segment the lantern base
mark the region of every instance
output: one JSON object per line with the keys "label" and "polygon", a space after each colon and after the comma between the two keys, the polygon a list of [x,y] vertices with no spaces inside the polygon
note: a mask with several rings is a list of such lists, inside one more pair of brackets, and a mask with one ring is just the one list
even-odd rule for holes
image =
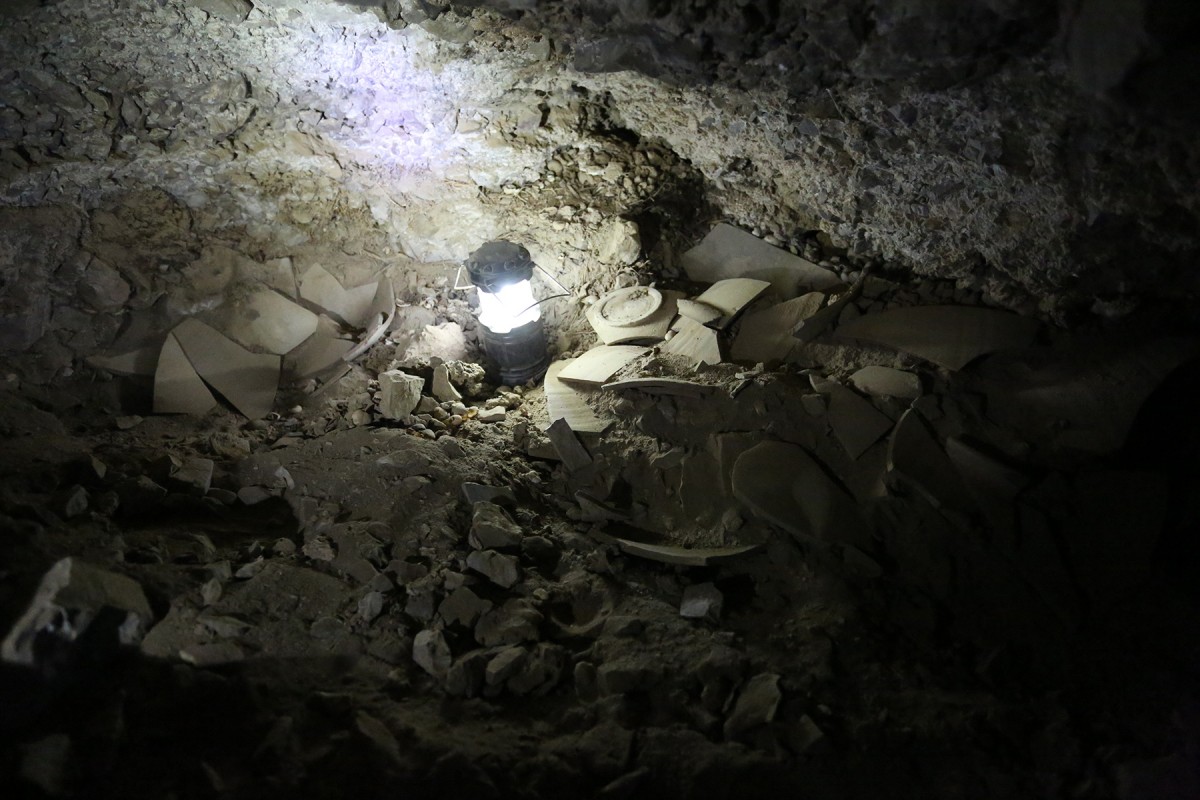
{"label": "lantern base", "polygon": [[481,323],[479,327],[485,352],[498,365],[501,382],[510,386],[522,385],[543,375],[548,367],[549,359],[541,319],[526,323],[506,333],[495,333]]}

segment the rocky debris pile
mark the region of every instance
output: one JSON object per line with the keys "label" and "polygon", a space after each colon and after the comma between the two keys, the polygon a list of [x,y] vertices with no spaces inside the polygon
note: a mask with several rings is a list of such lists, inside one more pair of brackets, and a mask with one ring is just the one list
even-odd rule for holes
{"label": "rocky debris pile", "polygon": [[[421,381],[412,419],[388,420],[364,366],[335,385],[369,415],[363,423],[316,427],[316,410],[198,433],[170,417],[150,417],[106,436],[101,449],[7,485],[1,510],[19,533],[5,545],[19,555],[44,547],[78,554],[150,600],[135,617],[153,625],[132,651],[175,670],[162,680],[167,697],[190,697],[182,679],[237,694],[243,673],[294,691],[254,695],[241,753],[205,750],[211,782],[316,781],[329,770],[349,781],[348,752],[372,752],[370,771],[414,781],[447,781],[444,764],[467,759],[470,785],[515,790],[514,781],[682,796],[715,775],[757,796],[811,782],[813,768],[844,776],[870,746],[902,750],[932,770],[967,755],[978,780],[1006,780],[1012,765],[972,739],[979,729],[1019,744],[1053,728],[1063,738],[1046,768],[1059,777],[1079,768],[1079,736],[1053,727],[1063,704],[1011,707],[1001,688],[1035,674],[1054,685],[1072,658],[1064,645],[1104,621],[1104,609],[1139,597],[1152,564],[1140,535],[1155,521],[1119,513],[1129,491],[1156,497],[1162,486],[1149,474],[1079,469],[1112,441],[1125,401],[1098,406],[1048,437],[1040,426],[1061,415],[1050,386],[1112,398],[1143,393],[1189,349],[1157,362],[1135,348],[1102,357],[1109,371],[1083,382],[1085,360],[1060,342],[972,359],[958,369],[923,342],[904,341],[912,356],[824,337],[801,343],[808,353],[836,353],[823,370],[719,364],[693,369],[644,345],[594,358],[559,382],[572,392],[572,413],[608,418],[596,432],[581,431],[552,414],[551,389],[492,389],[471,382],[478,370],[438,364],[464,401],[439,401],[431,394],[434,368],[393,375],[410,400]],[[88,710],[5,753],[23,779],[74,786],[91,769],[65,752],[131,765],[148,743],[146,728],[127,727],[121,755],[96,755],[82,724],[108,718]],[[913,306],[901,289],[867,278],[849,302],[868,321]],[[870,759],[870,776],[829,778],[850,794],[914,781]],[[332,749],[296,765],[246,753],[303,752],[333,735]],[[1026,405],[1018,420],[976,400],[996,391]],[[120,702],[138,720],[164,714],[135,691]],[[45,608],[32,585],[18,601],[31,620]],[[505,422],[485,424],[474,418],[489,407],[507,410]],[[8,640],[25,640],[40,623],[12,626]],[[753,304],[719,335],[736,337]],[[13,430],[41,419],[32,409],[15,418]],[[434,756],[404,758],[403,740]],[[481,753],[502,753],[502,770]],[[947,655],[945,639],[966,651]]]}

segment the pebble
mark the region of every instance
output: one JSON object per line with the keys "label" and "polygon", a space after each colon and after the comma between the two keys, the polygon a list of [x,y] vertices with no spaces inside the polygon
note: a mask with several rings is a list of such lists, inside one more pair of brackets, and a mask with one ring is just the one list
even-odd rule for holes
{"label": "pebble", "polygon": [[67,491],[61,505],[63,516],[69,519],[82,515],[87,511],[89,504],[89,495],[85,488],[76,484]]}
{"label": "pebble", "polygon": [[480,422],[491,423],[503,421],[506,417],[507,413],[505,408],[501,406],[496,406],[491,408],[487,408],[480,411],[476,417]]}
{"label": "pebble", "polygon": [[359,618],[365,623],[370,623],[382,613],[384,602],[384,595],[378,591],[370,591],[359,600],[357,607],[357,613]]}
{"label": "pebble", "polygon": [[746,684],[739,695],[735,705],[724,725],[725,739],[737,739],[741,734],[773,721],[782,696],[779,686],[779,674],[762,673],[751,678]]}
{"label": "pebble", "polygon": [[285,537],[281,537],[274,542],[271,549],[273,554],[280,556],[292,556],[297,550],[295,542]]}
{"label": "pebble", "polygon": [[432,630],[423,630],[414,637],[413,644],[413,661],[429,674],[439,679],[445,675],[450,668],[452,661],[451,651],[445,637],[440,631]]}
{"label": "pebble", "polygon": [[715,621],[719,619],[722,611],[723,603],[723,594],[711,583],[704,583],[687,587],[684,591],[680,609],[680,615],[685,618]]}

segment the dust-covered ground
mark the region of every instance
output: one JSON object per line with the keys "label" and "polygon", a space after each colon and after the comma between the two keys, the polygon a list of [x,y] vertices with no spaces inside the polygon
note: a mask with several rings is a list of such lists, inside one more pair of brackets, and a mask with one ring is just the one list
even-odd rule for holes
{"label": "dust-covered ground", "polygon": [[[90,797],[383,796],[406,790],[429,796],[768,797],[1188,797],[1195,788],[1196,607],[1189,547],[1197,519],[1188,502],[1190,428],[1171,412],[1190,387],[1190,339],[1044,331],[1031,349],[993,355],[954,373],[902,354],[826,336],[808,345],[800,362],[771,369],[723,364],[691,370],[651,350],[625,372],[688,380],[684,395],[596,389],[586,399],[613,426],[583,440],[586,463],[563,461],[541,432],[547,421],[541,388],[475,385],[476,396],[441,403],[427,395],[417,415],[390,421],[379,414],[375,377],[408,346],[387,338],[344,378],[257,423],[220,409],[202,420],[127,414],[147,389],[130,379],[75,383],[53,394],[12,382],[4,393],[3,624],[12,626],[48,567],[65,556],[138,582],[152,609],[137,647],[113,650],[111,621],[91,620],[91,634],[57,648],[48,632],[31,667],[5,666],[3,768],[23,794]],[[870,365],[904,368],[923,388],[915,401],[858,394],[847,377]],[[885,431],[861,454],[847,448],[838,391],[850,392],[883,420]],[[877,280],[856,302],[865,315],[911,305],[911,291]],[[627,542],[666,545],[670,561],[724,547],[711,564],[664,563]],[[756,472],[747,458],[769,446],[787,454]],[[931,438],[908,452],[913,423]]]}

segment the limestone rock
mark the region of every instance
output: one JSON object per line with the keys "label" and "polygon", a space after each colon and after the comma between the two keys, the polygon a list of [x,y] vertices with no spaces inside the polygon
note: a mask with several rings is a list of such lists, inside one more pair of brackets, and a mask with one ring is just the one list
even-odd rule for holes
{"label": "limestone rock", "polygon": [[475,550],[467,558],[467,566],[483,575],[497,585],[506,588],[510,588],[520,580],[520,572],[517,559],[512,556],[507,556],[492,550]]}
{"label": "limestone rock", "polygon": [[507,413],[503,407],[492,407],[481,410],[475,418],[481,422],[488,423],[502,422],[506,417]]}
{"label": "limestone rock", "polygon": [[715,621],[720,617],[723,605],[723,595],[712,582],[688,586],[684,591],[680,609],[680,615],[685,618]]}
{"label": "limestone rock", "polygon": [[168,478],[168,487],[199,497],[205,496],[210,489],[215,465],[211,459],[195,457],[184,460],[178,467],[172,466]]}
{"label": "limestone rock", "polygon": [[491,609],[493,604],[489,601],[482,599],[466,586],[460,586],[448,595],[438,607],[438,613],[447,624],[455,624],[470,628],[474,626],[480,616]]}
{"label": "limestone rock", "polygon": [[447,693],[455,696],[466,697],[472,697],[478,695],[484,684],[486,667],[490,656],[486,650],[475,650],[456,660],[447,672],[444,679],[443,686]]}
{"label": "limestone rock", "polygon": [[501,686],[511,677],[521,670],[528,657],[527,651],[522,647],[514,645],[504,648],[488,662],[485,672],[485,681],[488,686]]}
{"label": "limestone rock", "polygon": [[380,412],[385,419],[399,420],[414,412],[421,399],[421,394],[425,382],[421,377],[407,374],[400,370],[389,370],[379,374],[379,381],[381,389],[381,396],[379,404]]}
{"label": "limestone rock", "polygon": [[444,363],[436,366],[433,373],[433,384],[432,388],[434,396],[441,402],[453,402],[462,400],[462,395],[451,382],[448,366]]}
{"label": "limestone rock", "polygon": [[724,728],[726,739],[732,740],[753,729],[772,722],[783,696],[779,687],[779,675],[766,673],[755,676],[748,681],[739,695],[733,710],[725,721]]}
{"label": "limestone rock", "polygon": [[450,668],[452,661],[452,656],[449,645],[441,632],[434,630],[423,630],[414,636],[413,645],[413,659],[415,663],[428,673],[436,678],[442,678]]}
{"label": "limestone rock", "polygon": [[501,507],[491,502],[482,501],[475,504],[469,540],[472,547],[478,550],[490,550],[514,548],[521,544],[522,532],[519,526],[512,522]]}
{"label": "limestone rock", "polygon": [[566,654],[561,646],[540,642],[527,657],[519,670],[509,678],[506,685],[509,690],[518,695],[525,695],[534,693],[543,694],[553,688],[560,681],[566,662]]}
{"label": "limestone rock", "polygon": [[543,619],[542,614],[527,601],[517,597],[506,602],[500,607],[483,614],[476,625],[474,633],[476,641],[482,646],[489,647],[504,645],[514,645],[537,640],[539,636],[538,629]]}
{"label": "limestone rock", "polygon": [[[8,663],[49,668],[57,665],[79,640],[85,640],[100,652],[117,645],[134,645],[140,641],[154,615],[139,583],[130,578],[100,569],[68,557],[54,564],[45,574],[30,604],[0,644],[0,659]],[[103,614],[107,610],[118,614]]]}
{"label": "limestone rock", "polygon": [[76,284],[76,290],[81,300],[88,306],[96,311],[111,312],[120,310],[130,298],[131,288],[121,275],[119,271],[99,259],[93,259],[89,264],[84,274]]}

